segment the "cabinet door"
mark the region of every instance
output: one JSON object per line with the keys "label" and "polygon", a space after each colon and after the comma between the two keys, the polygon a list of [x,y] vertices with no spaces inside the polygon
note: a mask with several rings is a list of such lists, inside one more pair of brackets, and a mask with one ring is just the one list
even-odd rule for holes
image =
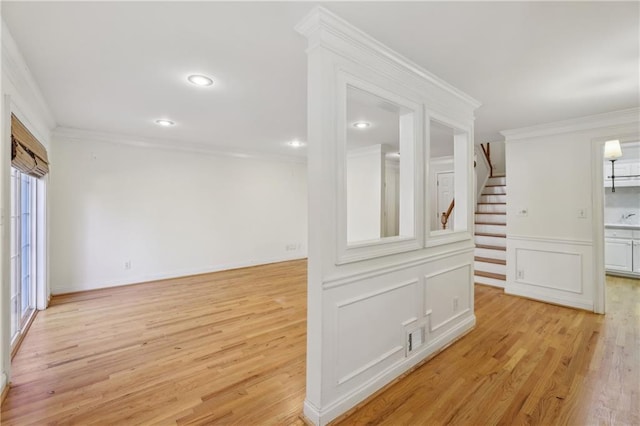
{"label": "cabinet door", "polygon": [[632,240],[618,239],[605,239],[605,269],[632,272]]}
{"label": "cabinet door", "polygon": [[640,273],[640,240],[634,240],[633,243],[633,272]]}

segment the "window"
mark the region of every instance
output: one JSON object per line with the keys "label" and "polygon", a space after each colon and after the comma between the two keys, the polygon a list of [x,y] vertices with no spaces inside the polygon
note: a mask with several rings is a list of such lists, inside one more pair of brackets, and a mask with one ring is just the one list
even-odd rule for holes
{"label": "window", "polygon": [[10,252],[11,260],[11,340],[12,348],[16,344],[34,312],[35,304],[35,287],[36,281],[35,277],[36,265],[35,259],[36,197],[36,179],[11,167],[11,247]]}

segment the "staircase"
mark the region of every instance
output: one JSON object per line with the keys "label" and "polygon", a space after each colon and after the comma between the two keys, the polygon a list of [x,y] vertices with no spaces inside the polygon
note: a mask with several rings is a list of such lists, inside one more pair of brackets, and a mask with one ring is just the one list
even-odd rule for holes
{"label": "staircase", "polygon": [[504,288],[506,279],[506,177],[490,177],[479,199],[475,216],[475,283],[489,285]]}

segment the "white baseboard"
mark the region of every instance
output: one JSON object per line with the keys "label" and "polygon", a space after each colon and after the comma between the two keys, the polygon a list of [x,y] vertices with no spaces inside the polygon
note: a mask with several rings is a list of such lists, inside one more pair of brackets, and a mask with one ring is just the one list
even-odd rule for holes
{"label": "white baseboard", "polygon": [[194,275],[203,274],[247,267],[263,265],[288,261],[305,259],[307,254],[296,254],[291,256],[287,256],[268,258],[257,260],[216,265],[199,268],[189,269],[157,274],[144,274],[125,279],[109,281],[104,281],[97,283],[86,283],[82,285],[74,286],[60,286],[53,284],[51,291],[53,295],[108,288],[153,281],[177,278]]}
{"label": "white baseboard", "polygon": [[7,374],[3,372],[3,373],[0,374],[0,395],[2,395],[5,393],[5,389],[8,384],[8,381]]}
{"label": "white baseboard", "polygon": [[588,300],[576,297],[575,298],[569,297],[560,297],[548,294],[548,292],[540,293],[533,291],[528,287],[517,285],[519,284],[508,283],[505,287],[505,293],[511,295],[519,296],[544,302],[591,311],[594,309],[594,304],[593,300]]}
{"label": "white baseboard", "polygon": [[310,421],[319,426],[323,426],[345,413],[406,372],[429,357],[443,350],[475,326],[476,320],[475,315],[471,315],[463,320],[452,329],[437,338],[411,356],[395,364],[339,399],[329,404],[323,409],[319,409],[313,404],[305,400],[304,405],[304,415]]}

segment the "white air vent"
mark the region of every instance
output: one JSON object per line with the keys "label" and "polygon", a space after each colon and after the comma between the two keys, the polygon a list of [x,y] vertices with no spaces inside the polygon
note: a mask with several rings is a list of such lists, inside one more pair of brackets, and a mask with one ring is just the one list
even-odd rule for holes
{"label": "white air vent", "polygon": [[411,331],[407,335],[407,356],[418,348],[421,347],[424,341],[424,327],[420,327]]}

